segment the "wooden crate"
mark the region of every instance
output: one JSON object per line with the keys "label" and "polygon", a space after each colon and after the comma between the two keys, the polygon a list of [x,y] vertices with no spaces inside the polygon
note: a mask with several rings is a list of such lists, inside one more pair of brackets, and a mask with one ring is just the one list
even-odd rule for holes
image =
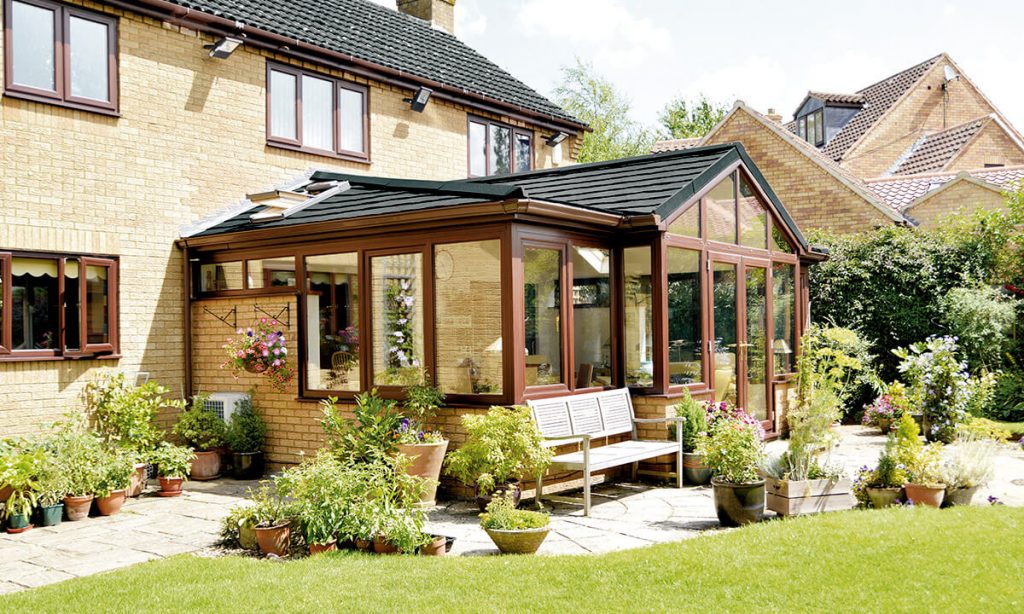
{"label": "wooden crate", "polygon": [[852,491],[852,482],[845,478],[835,481],[828,480],[784,481],[766,478],[766,508],[784,516],[850,509],[856,504]]}

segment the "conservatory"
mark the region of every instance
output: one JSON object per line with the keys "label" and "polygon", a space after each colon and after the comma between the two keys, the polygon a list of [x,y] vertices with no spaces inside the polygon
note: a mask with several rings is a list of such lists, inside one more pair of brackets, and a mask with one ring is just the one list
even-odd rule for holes
{"label": "conservatory", "polygon": [[429,378],[444,391],[450,406],[468,407],[518,403],[528,399],[622,387],[666,405],[686,388],[697,398],[733,401],[764,421],[767,431],[778,430],[777,414],[791,390],[800,331],[807,321],[807,267],[825,257],[811,249],[775,194],[738,143],[482,179],[443,182],[403,180],[319,172],[295,187],[249,196],[242,208],[198,228],[180,241],[187,261],[189,386],[223,331],[200,323],[215,318],[232,327],[261,312],[283,319],[295,341],[290,361],[297,372],[293,403],[333,396],[345,399],[375,387],[383,396],[399,397],[403,387]]}

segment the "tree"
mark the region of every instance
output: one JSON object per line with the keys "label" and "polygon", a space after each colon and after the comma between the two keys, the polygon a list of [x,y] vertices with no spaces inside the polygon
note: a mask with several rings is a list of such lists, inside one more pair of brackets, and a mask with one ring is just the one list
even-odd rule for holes
{"label": "tree", "polygon": [[659,116],[659,122],[664,130],[663,134],[665,138],[677,139],[702,137],[707,135],[717,123],[723,119],[728,110],[726,106],[709,100],[702,93],[697,100],[689,102],[682,98],[677,98],[667,103]]}
{"label": "tree", "polygon": [[654,140],[653,135],[638,122],[630,118],[630,102],[609,81],[596,73],[592,65],[577,59],[575,66],[562,68],[562,82],[554,91],[555,101],[566,110],[591,127],[593,131],[584,134],[578,160],[582,163],[610,160],[649,153]]}

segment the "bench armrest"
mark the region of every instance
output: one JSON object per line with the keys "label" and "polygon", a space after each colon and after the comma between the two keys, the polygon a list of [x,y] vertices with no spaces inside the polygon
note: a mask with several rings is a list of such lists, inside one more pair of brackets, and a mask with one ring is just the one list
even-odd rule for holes
{"label": "bench armrest", "polygon": [[685,417],[666,417],[664,418],[648,418],[644,419],[638,418],[633,418],[633,422],[638,423],[659,423],[670,422],[681,423],[685,422]]}

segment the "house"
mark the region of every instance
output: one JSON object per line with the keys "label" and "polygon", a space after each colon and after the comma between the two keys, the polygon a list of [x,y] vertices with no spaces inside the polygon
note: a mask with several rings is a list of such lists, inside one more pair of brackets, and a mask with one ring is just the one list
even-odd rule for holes
{"label": "house", "polygon": [[584,124],[452,36],[454,0],[401,0],[402,13],[362,0],[294,0],[290,2],[210,0],[113,0],[105,1],[3,0],[3,95],[0,106],[0,316],[0,436],[31,432],[79,405],[80,388],[100,366],[145,374],[181,394],[187,389],[187,258],[175,243],[185,229],[249,205],[245,194],[275,186],[288,193],[315,169],[349,175],[398,176],[421,180],[458,179],[571,164]]}
{"label": "house", "polygon": [[[980,203],[988,207],[994,197],[983,181],[963,184],[939,200],[932,200],[928,214],[905,215],[904,206],[880,197],[870,186],[898,177],[908,178],[937,173],[954,174],[964,172],[973,177],[994,169],[1024,165],[1024,142],[1018,132],[947,54],[943,53],[853,93],[809,92],[795,110],[793,120],[784,124],[772,109],[764,116],[741,102],[700,142],[706,144],[741,140],[803,227],[852,233],[892,222],[933,227],[944,214]],[[687,145],[676,141],[662,141],[655,146],[655,151],[672,150]],[[954,194],[964,199],[954,203]]]}

